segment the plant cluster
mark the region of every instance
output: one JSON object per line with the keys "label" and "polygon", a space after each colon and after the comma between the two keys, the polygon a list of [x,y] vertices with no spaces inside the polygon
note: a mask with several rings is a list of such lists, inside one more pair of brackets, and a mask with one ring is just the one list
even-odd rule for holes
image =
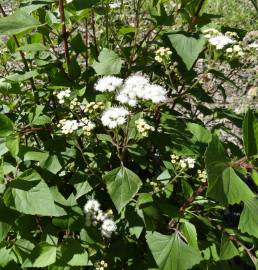
{"label": "plant cluster", "polygon": [[[208,1],[198,0],[94,0],[49,0],[43,1],[21,0],[0,4],[1,65],[0,74],[0,269],[34,269],[39,268],[53,270],[87,269],[104,270],[185,270],[224,269],[229,270],[258,269],[258,61],[258,35],[256,31],[247,31],[216,24],[216,16],[204,12]],[[240,81],[238,76],[243,70],[249,74]],[[234,96],[241,105],[235,107]]]}

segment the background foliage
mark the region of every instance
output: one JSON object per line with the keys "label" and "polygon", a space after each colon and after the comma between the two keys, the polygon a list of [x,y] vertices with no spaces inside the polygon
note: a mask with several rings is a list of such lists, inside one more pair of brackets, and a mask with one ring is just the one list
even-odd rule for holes
{"label": "background foliage", "polygon": [[[21,0],[4,2],[0,6],[1,62],[0,75],[0,268],[5,269],[41,268],[53,270],[86,269],[156,269],[167,270],[206,269],[258,269],[258,203],[257,196],[258,186],[257,45],[258,35],[253,22],[257,21],[257,2],[244,3],[251,9],[235,16],[225,9],[225,18],[218,12],[224,3],[217,1],[217,5],[201,0],[147,0],[117,1],[101,0],[45,1]],[[138,106],[123,105],[129,112],[125,122],[115,128],[106,128],[102,116],[112,106],[121,106],[113,92],[96,90],[99,79],[109,75],[115,75],[124,80],[135,74],[148,78],[150,82],[166,89],[167,99],[163,102],[139,101]],[[87,222],[87,202],[98,202],[97,211],[114,225],[110,235],[103,233],[103,226],[98,222]],[[205,33],[212,25],[224,38],[229,30],[237,47],[229,44],[218,50]],[[76,128],[63,128],[66,120],[72,121]],[[235,2],[230,9],[235,10]],[[234,95],[239,103],[234,103]]]}

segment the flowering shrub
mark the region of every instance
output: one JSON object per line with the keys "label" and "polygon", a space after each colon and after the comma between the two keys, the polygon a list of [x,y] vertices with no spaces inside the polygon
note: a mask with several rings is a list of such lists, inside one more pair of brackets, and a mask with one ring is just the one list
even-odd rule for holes
{"label": "flowering shrub", "polygon": [[0,5],[1,62],[0,75],[0,231],[0,269],[30,269],[39,268],[52,270],[87,269],[147,270],[258,269],[258,91],[258,35],[256,31],[250,32],[218,25],[216,29],[209,26],[210,21],[216,24],[216,17],[205,12],[205,1],[199,0],[179,1],[151,0],[113,1],[106,0],[34,1],[23,0]]}

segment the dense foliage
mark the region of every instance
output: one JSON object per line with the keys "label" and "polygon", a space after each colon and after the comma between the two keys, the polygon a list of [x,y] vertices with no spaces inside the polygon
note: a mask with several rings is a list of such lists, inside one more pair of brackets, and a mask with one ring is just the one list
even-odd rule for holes
{"label": "dense foliage", "polygon": [[[15,269],[40,268],[54,270],[84,269],[181,270],[223,269],[227,270],[258,269],[258,57],[258,32],[215,24],[218,16],[204,12],[209,1],[197,0],[123,0],[112,2],[108,0],[38,0],[22,0],[0,4],[0,32],[1,36],[0,105],[0,269]],[[242,86],[237,77],[243,70],[248,73]],[[255,13],[257,1],[252,0]]]}

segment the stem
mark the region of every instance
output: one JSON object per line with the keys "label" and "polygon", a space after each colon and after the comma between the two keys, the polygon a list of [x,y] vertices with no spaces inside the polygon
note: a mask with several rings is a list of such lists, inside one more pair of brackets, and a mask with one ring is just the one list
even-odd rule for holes
{"label": "stem", "polygon": [[[179,212],[181,217],[183,216],[187,208],[190,206],[197,196],[201,195],[206,189],[208,185],[208,183],[206,182],[196,190],[191,197],[188,198],[184,204],[180,207]],[[172,228],[175,223],[174,219],[171,219],[168,225],[168,228]]]}
{"label": "stem", "polygon": [[85,38],[86,54],[86,58],[85,56],[86,64],[86,68],[90,67],[89,66],[89,64],[88,57],[89,59],[88,46],[89,41],[88,28],[88,21],[86,18],[85,23]]}
{"label": "stem", "polygon": [[65,23],[65,19],[64,4],[64,0],[59,0],[59,10],[61,18],[62,30],[62,36],[64,44],[65,59],[66,61],[67,67],[69,67],[70,63],[69,47],[68,44],[68,34]]}
{"label": "stem", "polygon": [[96,53],[98,56],[99,52],[98,54],[98,48],[96,35],[95,22],[96,24],[94,10],[92,10],[91,18],[91,22],[93,37],[95,48]]}

